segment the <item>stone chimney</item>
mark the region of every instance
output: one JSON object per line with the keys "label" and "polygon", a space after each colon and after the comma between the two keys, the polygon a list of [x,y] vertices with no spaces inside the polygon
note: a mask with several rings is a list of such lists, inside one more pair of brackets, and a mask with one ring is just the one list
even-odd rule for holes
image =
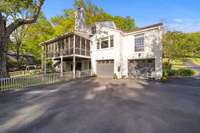
{"label": "stone chimney", "polygon": [[76,14],[75,19],[75,31],[80,32],[84,32],[86,29],[85,21],[84,16],[84,9],[80,7],[76,9],[78,10],[76,12],[75,16]]}

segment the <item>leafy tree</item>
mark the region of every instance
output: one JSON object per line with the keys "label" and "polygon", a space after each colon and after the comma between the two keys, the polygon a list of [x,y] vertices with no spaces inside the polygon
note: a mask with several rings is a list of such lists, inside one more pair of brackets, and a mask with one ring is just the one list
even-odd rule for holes
{"label": "leafy tree", "polygon": [[11,50],[16,52],[17,66],[19,68],[20,68],[21,62],[19,57],[21,56],[19,55],[23,53],[23,47],[25,35],[26,35],[28,30],[28,26],[26,25],[24,25],[20,27],[13,32],[11,36],[11,40],[12,42],[9,47]]}
{"label": "leafy tree", "polygon": [[[9,37],[13,32],[14,31],[21,26],[26,24],[30,24],[36,22],[42,6],[44,2],[44,0],[1,0],[0,3],[0,47],[0,78],[2,77],[6,77],[7,75],[7,67],[6,69],[7,63],[6,57],[7,53],[7,47],[9,39]],[[26,18],[22,17],[24,16],[28,16]],[[23,15],[26,14],[28,15]]]}
{"label": "leafy tree", "polygon": [[54,37],[55,30],[54,29],[52,25],[42,13],[41,13],[38,19],[38,22],[28,26],[28,29],[26,34],[24,38],[23,51],[24,53],[28,53],[33,55],[38,59],[40,59],[41,55],[41,46],[39,46],[40,43],[49,39],[53,37]]}
{"label": "leafy tree", "polygon": [[81,7],[84,8],[85,13],[85,17],[86,23],[87,25],[91,25],[95,23],[95,22],[108,21],[114,21],[118,29],[121,30],[128,31],[136,28],[135,21],[129,16],[127,17],[113,16],[107,13],[101,8],[94,4],[90,1],[85,2],[84,0],[75,0],[75,4],[74,5],[77,9],[77,7]]}
{"label": "leafy tree", "polygon": [[164,57],[169,59],[169,61],[174,59],[181,58],[185,58],[189,56],[194,56],[198,54],[200,50],[200,33],[191,33],[173,32],[168,32],[164,35],[163,39],[164,49]]}
{"label": "leafy tree", "polygon": [[182,33],[178,32],[168,32],[164,35],[163,39],[164,49],[164,57],[169,59],[167,60],[169,61],[178,58],[183,57],[183,54],[180,47],[180,43],[182,40]]}
{"label": "leafy tree", "polygon": [[65,33],[66,32],[72,32],[74,30],[75,20],[75,11],[72,9],[67,9],[69,10],[64,10],[64,15],[62,16],[56,16],[52,18],[51,17],[51,22],[53,23],[55,30],[55,35],[58,36],[61,34]]}
{"label": "leafy tree", "polygon": [[128,31],[136,28],[135,22],[134,19],[133,20],[130,16],[123,18],[125,17],[115,16],[113,19],[113,20],[115,23],[118,29],[125,30],[123,31]]}
{"label": "leafy tree", "polygon": [[[136,28],[134,19],[133,19],[130,17],[125,17],[113,16],[107,13],[101,8],[95,5],[90,1],[80,0],[75,0],[74,7],[76,8],[80,7],[84,8],[84,14],[86,25],[90,26],[96,22],[107,21],[113,21],[115,22],[118,29],[126,31]],[[64,15],[60,16],[56,16],[51,19],[52,23],[53,23],[56,33],[57,36],[66,32],[70,32],[74,30],[75,16],[75,10],[73,9],[67,9],[69,10],[64,10]]]}

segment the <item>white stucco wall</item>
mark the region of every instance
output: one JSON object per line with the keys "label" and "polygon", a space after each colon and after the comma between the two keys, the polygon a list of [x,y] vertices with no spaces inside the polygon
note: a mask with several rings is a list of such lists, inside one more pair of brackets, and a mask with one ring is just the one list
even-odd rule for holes
{"label": "white stucco wall", "polygon": [[[105,28],[101,28],[101,32],[96,34],[92,37],[91,54],[92,69],[95,74],[96,72],[96,61],[99,60],[114,60],[114,73],[117,74],[118,78],[120,78],[123,76],[128,76],[128,60],[135,59],[155,59],[155,77],[159,79],[160,78],[162,77],[162,45],[161,41],[162,37],[162,29],[159,28],[161,27],[155,27],[131,33],[122,33],[122,32],[118,30],[114,30]],[[110,35],[114,35],[114,46],[113,48],[103,49],[98,50],[97,47],[97,39],[109,36],[112,36]],[[135,52],[135,35],[139,35],[137,34],[144,34],[144,42],[145,48],[144,52]],[[118,67],[120,67],[120,71],[118,73]]]}
{"label": "white stucco wall", "polygon": [[[101,30],[102,32],[97,34],[93,36],[91,40],[92,40],[92,44],[91,48],[92,54],[91,52],[92,65],[92,69],[95,74],[96,72],[96,61],[99,60],[114,60],[114,73],[118,75],[119,71],[118,73],[118,67],[120,63],[120,59],[119,61],[120,55],[120,42],[121,40],[120,31],[116,30],[109,29],[105,28],[101,28]],[[105,37],[111,36],[113,35],[114,37],[114,47],[110,48],[102,49],[97,49],[97,39],[99,39]]]}
{"label": "white stucco wall", "polygon": [[[128,75],[128,60],[141,59],[155,59],[155,77],[159,79],[160,78],[162,77],[162,38],[162,30],[158,27],[154,28],[141,31],[131,33],[123,35],[122,52],[123,59],[122,62],[122,75]],[[144,34],[144,51],[140,52],[135,52],[135,35],[141,35],[139,34]]]}

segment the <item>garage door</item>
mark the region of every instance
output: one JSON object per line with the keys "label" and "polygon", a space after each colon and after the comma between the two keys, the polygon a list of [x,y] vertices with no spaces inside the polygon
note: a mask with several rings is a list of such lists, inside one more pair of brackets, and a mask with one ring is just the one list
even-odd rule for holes
{"label": "garage door", "polygon": [[128,73],[130,78],[147,78],[152,75],[152,74],[155,70],[155,59],[145,59],[141,60],[129,60],[128,67]]}
{"label": "garage door", "polygon": [[104,77],[113,77],[114,73],[114,61],[112,60],[101,60],[97,61],[97,76]]}

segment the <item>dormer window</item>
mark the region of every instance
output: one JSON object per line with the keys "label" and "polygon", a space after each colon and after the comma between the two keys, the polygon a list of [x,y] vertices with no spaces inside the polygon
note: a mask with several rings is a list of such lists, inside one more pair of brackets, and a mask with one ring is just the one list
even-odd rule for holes
{"label": "dormer window", "polygon": [[144,51],[144,34],[139,34],[141,35],[136,35],[135,38],[135,52],[140,52]]}

